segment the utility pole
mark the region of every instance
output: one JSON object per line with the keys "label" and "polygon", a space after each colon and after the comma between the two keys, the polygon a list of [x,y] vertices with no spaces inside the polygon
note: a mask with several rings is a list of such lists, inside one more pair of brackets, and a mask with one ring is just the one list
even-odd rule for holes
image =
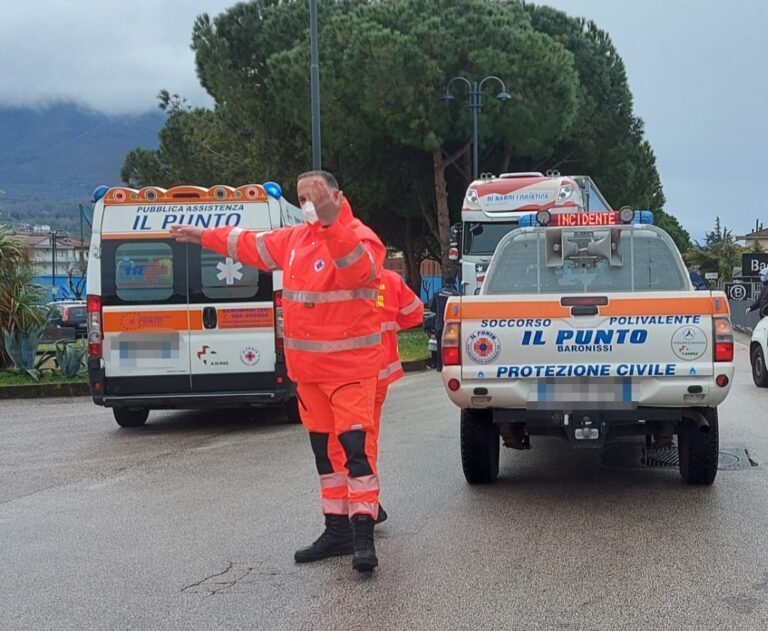
{"label": "utility pole", "polygon": [[311,80],[311,112],[312,134],[312,166],[313,170],[317,170],[321,169],[321,144],[320,121],[319,63],[318,40],[318,0],[310,0],[310,24],[311,46],[311,64],[310,68]]}

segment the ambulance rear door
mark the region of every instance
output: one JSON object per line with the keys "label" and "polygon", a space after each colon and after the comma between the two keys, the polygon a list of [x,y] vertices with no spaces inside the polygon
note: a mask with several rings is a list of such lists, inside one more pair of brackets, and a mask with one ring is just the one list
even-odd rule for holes
{"label": "ambulance rear door", "polygon": [[[187,298],[187,259],[188,247],[159,232],[105,232],[102,236],[101,277],[104,333],[103,352],[105,372],[105,396],[116,398],[188,394],[191,390],[188,341],[189,321]],[[110,215],[127,214],[126,209],[105,207],[105,224],[110,224]]]}
{"label": "ambulance rear door", "polygon": [[[247,265],[233,257],[192,246],[189,256],[190,359],[192,391],[195,395],[210,393],[229,393],[269,400],[274,394],[276,383],[275,315],[274,292],[276,279],[272,274]],[[257,231],[268,231],[279,224],[279,208],[277,201],[262,194],[241,205],[237,227]]]}

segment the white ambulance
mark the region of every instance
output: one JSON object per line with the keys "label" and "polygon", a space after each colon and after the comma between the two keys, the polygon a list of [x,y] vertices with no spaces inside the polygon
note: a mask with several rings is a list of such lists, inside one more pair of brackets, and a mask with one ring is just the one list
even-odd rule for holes
{"label": "white ambulance", "polygon": [[461,224],[452,225],[452,240],[450,256],[453,260],[461,259],[463,293],[467,295],[477,294],[482,283],[491,257],[501,239],[511,230],[517,227],[521,218],[542,209],[553,212],[606,211],[611,208],[590,177],[581,175],[561,176],[557,171],[550,171],[546,175],[539,172],[503,173],[498,176],[487,174],[469,184],[462,206]]}
{"label": "white ambulance", "polygon": [[300,221],[298,209],[286,202],[277,183],[262,185],[198,187],[181,185],[167,190],[150,186],[140,189],[99,187],[94,195],[93,231],[87,277],[88,367],[91,392],[95,404],[112,408],[116,422],[123,427],[143,426],[151,409],[247,406],[269,404],[282,404],[290,420],[298,421],[294,384],[287,379],[281,333],[281,272],[266,273],[225,256],[171,239],[169,229],[175,224],[207,227],[234,226],[264,232]]}
{"label": "white ambulance", "polygon": [[508,448],[529,449],[531,436],[556,436],[568,440],[574,447],[596,448],[634,436],[646,440],[646,447],[670,448],[676,435],[681,477],[689,484],[712,484],[718,465],[718,406],[728,394],[734,374],[734,347],[728,300],[723,292],[695,291],[680,253],[669,235],[651,224],[652,213],[624,208],[619,212],[539,213],[508,234],[498,244],[479,295],[450,297],[446,308],[442,350],[442,377],[448,396],[461,410],[461,454],[465,476],[470,483],[492,482],[498,474],[500,436]]}

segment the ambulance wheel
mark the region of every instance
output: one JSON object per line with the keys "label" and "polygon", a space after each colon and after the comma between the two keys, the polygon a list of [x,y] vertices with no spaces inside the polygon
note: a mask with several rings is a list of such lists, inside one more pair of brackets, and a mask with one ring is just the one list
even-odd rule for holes
{"label": "ambulance wheel", "polygon": [[751,353],[751,361],[753,381],[757,387],[763,388],[768,387],[768,372],[766,369],[766,363],[763,351],[759,344],[754,346]]}
{"label": "ambulance wheel", "polygon": [[149,408],[139,408],[117,407],[113,409],[113,414],[116,421],[121,427],[139,427],[144,425],[147,420],[149,412]]}
{"label": "ambulance wheel", "polygon": [[678,450],[680,474],[686,484],[693,485],[710,485],[714,482],[717,472],[719,456],[719,442],[718,413],[717,408],[697,408],[708,420],[709,427],[706,432],[699,428],[696,423],[689,420],[683,420],[678,427]]}
{"label": "ambulance wheel", "polygon": [[301,424],[301,419],[299,410],[298,397],[293,397],[284,402],[284,412],[285,416],[290,423],[295,424]]}
{"label": "ambulance wheel", "polygon": [[463,471],[468,484],[485,484],[494,482],[498,475],[499,468],[500,438],[498,429],[493,422],[491,410],[483,410],[463,409],[461,414],[460,442]]}

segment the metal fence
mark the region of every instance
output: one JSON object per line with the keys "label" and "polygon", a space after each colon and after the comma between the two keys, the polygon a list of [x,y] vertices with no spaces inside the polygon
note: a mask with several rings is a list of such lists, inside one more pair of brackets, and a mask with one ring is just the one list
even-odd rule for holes
{"label": "metal fence", "polygon": [[753,300],[729,300],[732,321],[735,326],[738,326],[751,331],[759,321],[758,310],[753,311],[747,315],[745,312],[746,308],[752,304]]}

